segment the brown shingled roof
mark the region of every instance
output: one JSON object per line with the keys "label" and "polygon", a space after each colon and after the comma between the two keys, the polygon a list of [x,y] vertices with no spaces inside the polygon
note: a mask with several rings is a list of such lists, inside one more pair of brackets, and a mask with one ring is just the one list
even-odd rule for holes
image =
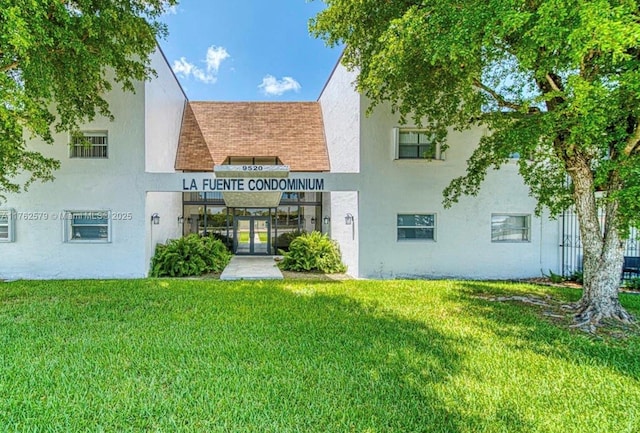
{"label": "brown shingled roof", "polygon": [[279,157],[283,164],[290,166],[291,171],[328,171],[330,167],[325,138],[321,108],[318,102],[190,102],[186,108],[183,120],[176,160],[176,169],[191,171],[211,171],[214,165],[222,164],[227,157]]}

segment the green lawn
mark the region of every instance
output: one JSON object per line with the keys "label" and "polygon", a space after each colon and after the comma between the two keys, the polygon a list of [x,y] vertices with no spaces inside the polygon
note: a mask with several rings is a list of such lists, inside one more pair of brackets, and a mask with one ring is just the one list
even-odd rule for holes
{"label": "green lawn", "polygon": [[[238,234],[238,238],[241,243],[247,243],[249,242],[250,232],[246,231],[239,231]],[[268,241],[268,234],[265,232],[257,232],[258,236],[260,240],[260,242],[264,243]]]}
{"label": "green lawn", "polygon": [[[537,306],[487,301],[480,296],[531,291],[565,299],[577,299],[578,291],[502,283],[411,281],[365,281],[321,282],[285,280],[280,282],[235,282],[180,280],[142,280],[134,281],[77,281],[0,283],[0,431],[5,432],[419,432],[640,432],[640,338],[595,338],[539,318]],[[640,298],[623,294],[623,303],[637,315],[640,311]]]}

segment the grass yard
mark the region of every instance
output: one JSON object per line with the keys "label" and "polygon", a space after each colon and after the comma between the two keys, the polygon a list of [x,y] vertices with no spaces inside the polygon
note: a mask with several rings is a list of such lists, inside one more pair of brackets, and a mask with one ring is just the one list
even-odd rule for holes
{"label": "grass yard", "polygon": [[[596,338],[540,318],[540,309],[530,305],[490,301],[485,297],[533,292],[566,300],[576,300],[579,294],[576,290],[504,283],[411,281],[325,281],[235,282],[183,280],[141,280],[133,281],[73,281],[0,283],[0,432],[390,432],[640,432],[640,338]],[[622,295],[623,304],[637,316],[640,312],[640,296]]]}
{"label": "grass yard", "polygon": [[[250,236],[250,232],[246,231],[240,231],[239,230],[238,235],[239,242],[244,243],[248,243],[249,241]],[[260,242],[265,243],[268,241],[268,234],[265,232],[257,232],[258,237],[260,241]]]}

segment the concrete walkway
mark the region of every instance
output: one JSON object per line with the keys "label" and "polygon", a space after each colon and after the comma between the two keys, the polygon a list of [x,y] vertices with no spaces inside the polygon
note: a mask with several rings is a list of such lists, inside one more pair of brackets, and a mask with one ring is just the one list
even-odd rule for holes
{"label": "concrete walkway", "polygon": [[283,279],[283,275],[277,266],[273,256],[234,256],[229,263],[220,276],[220,280],[255,280],[278,279]]}

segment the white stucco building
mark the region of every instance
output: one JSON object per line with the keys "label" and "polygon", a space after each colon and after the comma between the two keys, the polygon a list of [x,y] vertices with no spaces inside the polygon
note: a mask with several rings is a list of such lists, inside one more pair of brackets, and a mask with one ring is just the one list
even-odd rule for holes
{"label": "white stucco building", "polygon": [[38,141],[28,142],[31,148],[62,161],[54,182],[33,184],[27,193],[11,195],[0,206],[0,278],[135,278],[147,276],[154,245],[190,232],[219,237],[237,254],[276,254],[279,248],[286,248],[290,232],[322,230],[338,242],[350,275],[363,278],[444,277],[495,279],[539,276],[542,271],[560,272],[559,222],[534,216],[535,204],[513,164],[489,174],[479,197],[466,197],[448,210],[442,207],[442,190],[453,178],[464,174],[467,160],[485,130],[450,133],[446,153],[431,145],[419,129],[400,124],[391,111],[382,106],[366,117],[367,100],[353,89],[354,75],[338,64],[316,102],[284,103],[247,102],[237,103],[188,101],[160,50],[152,56],[158,78],[138,84],[135,94],[115,90],[107,96],[115,120],[97,119],[82,129],[91,145],[72,143],[68,134],[57,134],[54,147]]}

